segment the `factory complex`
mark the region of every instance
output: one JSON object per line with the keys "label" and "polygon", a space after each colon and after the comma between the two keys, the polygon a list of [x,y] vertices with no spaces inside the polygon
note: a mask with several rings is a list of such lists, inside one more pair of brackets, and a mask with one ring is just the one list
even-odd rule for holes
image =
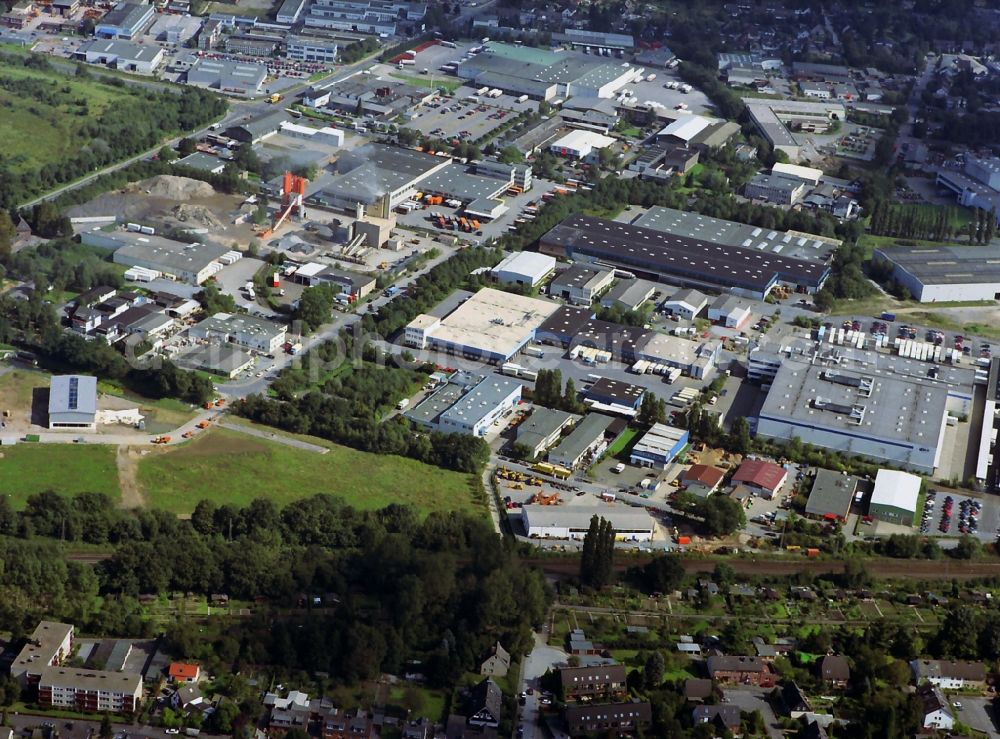
{"label": "factory complex", "polygon": [[1000,249],[992,247],[934,245],[925,247],[882,247],[874,250],[873,258],[887,262],[892,268],[892,277],[909,291],[913,298],[923,303],[957,301],[1000,300]]}

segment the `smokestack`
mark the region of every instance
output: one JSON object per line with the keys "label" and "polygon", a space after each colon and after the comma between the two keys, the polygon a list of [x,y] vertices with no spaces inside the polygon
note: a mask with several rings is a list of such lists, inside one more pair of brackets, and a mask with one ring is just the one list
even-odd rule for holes
{"label": "smokestack", "polygon": [[360,202],[356,202],[355,216],[357,221],[362,222],[365,220],[365,206]]}

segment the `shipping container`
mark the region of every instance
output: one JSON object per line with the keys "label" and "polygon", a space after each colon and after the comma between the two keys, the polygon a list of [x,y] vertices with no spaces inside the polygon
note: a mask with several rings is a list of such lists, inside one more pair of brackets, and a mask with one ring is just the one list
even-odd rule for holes
{"label": "shipping container", "polygon": [[691,538],[688,536],[677,536],[677,545],[689,545],[691,542]]}

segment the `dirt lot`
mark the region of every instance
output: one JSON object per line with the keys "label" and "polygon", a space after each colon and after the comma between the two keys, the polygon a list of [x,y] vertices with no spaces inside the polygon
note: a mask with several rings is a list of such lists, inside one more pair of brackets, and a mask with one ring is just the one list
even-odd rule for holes
{"label": "dirt lot", "polygon": [[84,204],[70,208],[67,214],[71,217],[102,216],[163,228],[206,229],[208,238],[220,244],[235,247],[247,245],[255,236],[250,224],[234,225],[234,219],[240,212],[243,197],[214,192],[207,183],[180,177],[160,176],[129,185],[124,189],[103,194]]}

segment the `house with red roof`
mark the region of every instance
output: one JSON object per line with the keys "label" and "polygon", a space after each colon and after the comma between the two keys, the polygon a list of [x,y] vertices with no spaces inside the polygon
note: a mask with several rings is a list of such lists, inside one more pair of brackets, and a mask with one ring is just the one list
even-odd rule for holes
{"label": "house with red roof", "polygon": [[200,666],[196,664],[180,662],[172,662],[169,666],[168,671],[168,675],[171,681],[178,683],[197,683],[200,677]]}
{"label": "house with red roof", "polygon": [[685,490],[700,497],[705,497],[717,491],[721,484],[725,475],[724,471],[713,466],[701,464],[694,464],[682,476],[681,483]]}
{"label": "house with red roof", "polygon": [[787,470],[775,463],[756,459],[748,459],[741,464],[732,479],[734,485],[742,484],[756,492],[762,497],[770,499],[777,493],[786,482],[788,474]]}

